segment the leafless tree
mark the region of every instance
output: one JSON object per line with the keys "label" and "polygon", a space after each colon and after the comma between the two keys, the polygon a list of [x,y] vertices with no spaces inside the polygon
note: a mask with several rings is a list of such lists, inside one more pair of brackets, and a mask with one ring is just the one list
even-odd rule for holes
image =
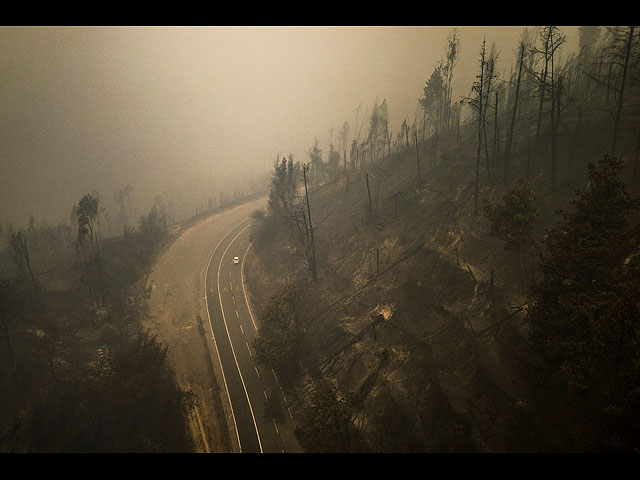
{"label": "leafless tree", "polygon": [[516,82],[511,121],[508,131],[504,156],[504,183],[507,184],[508,178],[509,165],[511,160],[511,151],[513,143],[517,113],[518,102],[520,95],[520,87],[521,83],[523,66],[525,49],[526,44],[521,40],[518,58],[518,72]]}
{"label": "leafless tree", "polygon": [[307,256],[309,268],[313,281],[317,282],[318,279],[317,274],[314,228],[312,222],[310,205],[307,182],[307,175],[308,165],[302,165],[303,171],[307,212],[306,218],[303,217],[305,229],[306,241],[305,243],[308,245],[307,252]]}
{"label": "leafless tree", "polygon": [[30,260],[30,255],[26,237],[24,230],[21,230],[11,233],[11,252],[14,259],[19,270],[25,274],[29,274],[35,289],[38,290],[38,285],[34,276]]}
{"label": "leafless tree", "polygon": [[474,216],[478,216],[479,210],[479,176],[480,162],[482,147],[482,142],[484,126],[484,116],[487,92],[486,85],[487,66],[486,51],[486,39],[483,39],[480,54],[480,73],[476,77],[476,81],[473,83],[470,96],[463,98],[462,102],[471,106],[476,113],[478,138],[477,142],[476,155],[474,206]]}
{"label": "leafless tree", "polygon": [[609,64],[619,72],[621,77],[619,86],[615,83],[609,80],[608,85],[614,93],[615,101],[614,125],[612,138],[611,155],[615,157],[620,123],[626,93],[629,86],[629,81],[634,79],[630,74],[630,68],[635,62],[639,53],[638,48],[640,45],[640,37],[636,31],[636,26],[629,26],[627,27],[608,27],[608,31],[611,39],[607,49],[611,63]]}
{"label": "leafless tree", "polygon": [[528,72],[536,78],[539,89],[540,99],[536,134],[539,138],[540,133],[544,99],[548,95],[551,101],[551,106],[549,112],[551,135],[551,189],[555,191],[557,179],[557,146],[559,119],[561,108],[561,96],[563,92],[563,83],[562,76],[556,73],[556,56],[558,49],[566,42],[566,35],[562,35],[556,26],[547,26],[541,28],[539,32],[541,47],[533,46],[532,52],[541,56],[543,60],[543,66],[539,75],[534,71]]}

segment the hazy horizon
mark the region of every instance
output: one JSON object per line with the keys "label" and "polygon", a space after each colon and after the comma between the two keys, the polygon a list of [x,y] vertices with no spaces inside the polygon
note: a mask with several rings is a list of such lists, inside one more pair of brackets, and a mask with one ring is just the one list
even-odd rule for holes
{"label": "hazy horizon", "polygon": [[[396,133],[405,117],[412,123],[424,84],[444,54],[447,36],[456,28],[461,42],[458,62],[454,75],[454,99],[467,94],[473,80],[483,37],[500,52],[499,69],[508,69],[513,65],[514,52],[524,27],[390,27],[0,27],[0,98],[3,108],[0,149],[3,177],[0,224],[24,225],[32,213],[38,221],[67,220],[72,207],[84,193],[96,190],[109,211],[113,209],[113,193],[129,184],[134,187],[136,208],[145,212],[154,196],[168,190],[196,192],[190,186],[207,179],[218,188],[270,169],[277,156],[292,154],[303,163],[316,138],[325,153],[329,148],[331,127],[335,129],[334,141],[345,120],[350,123],[350,139],[355,132],[356,111],[360,105],[359,123],[375,102],[387,99],[391,131]],[[574,48],[578,28],[560,27],[568,35],[567,52]]]}

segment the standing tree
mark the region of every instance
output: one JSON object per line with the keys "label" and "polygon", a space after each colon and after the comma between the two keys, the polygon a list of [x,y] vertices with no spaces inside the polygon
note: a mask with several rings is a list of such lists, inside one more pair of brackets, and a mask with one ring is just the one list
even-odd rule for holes
{"label": "standing tree", "polygon": [[406,118],[402,122],[401,126],[401,130],[398,134],[400,138],[400,139],[404,139],[406,149],[408,150],[410,147],[408,137],[408,131],[409,129]]}
{"label": "standing tree", "polygon": [[361,123],[358,122],[358,118],[362,105],[359,105],[356,111],[355,130],[355,163],[356,169],[359,164],[362,168],[363,156],[364,156],[361,152],[362,145],[360,139],[361,132],[367,117],[367,110],[366,108]]}
{"label": "standing tree", "polygon": [[129,183],[126,186],[118,190],[114,195],[119,209],[119,213],[123,226],[123,231],[127,232],[127,228],[131,225],[129,223],[131,195],[134,189]]}
{"label": "standing tree", "polygon": [[557,155],[558,135],[560,123],[561,101],[563,90],[563,77],[560,75],[555,76],[556,56],[556,51],[566,40],[566,36],[560,35],[557,31],[557,27],[551,26],[545,28],[544,33],[544,37],[549,39],[544,43],[550,46],[547,53],[550,63],[550,76],[549,81],[551,104],[550,114],[551,136],[551,190],[555,192],[557,181]]}
{"label": "standing tree", "polygon": [[293,162],[293,157],[290,155],[288,160],[283,156],[281,160],[274,163],[274,171],[272,175],[271,182],[270,194],[268,202],[268,207],[271,214],[285,223],[288,227],[295,216],[294,212],[296,208],[297,194],[298,186],[299,164]]}
{"label": "standing tree", "polygon": [[[528,316],[532,329],[532,340],[544,354],[549,372],[562,371],[568,383],[589,403],[588,409],[596,416],[588,421],[597,428],[595,442],[609,440],[608,447],[628,450],[638,447],[640,397],[636,396],[640,386],[640,312],[637,300],[640,289],[640,254],[637,225],[631,226],[630,216],[640,208],[640,199],[629,196],[620,177],[623,161],[606,155],[597,165],[589,164],[589,183],[586,192],[576,191],[572,212],[560,211],[561,218],[557,226],[549,230],[543,241],[547,249],[540,258],[541,281],[532,288]],[[608,445],[596,444],[594,448],[599,449]]]}
{"label": "standing tree", "polygon": [[[293,162],[293,156],[289,155],[288,160],[283,157],[281,161],[274,164],[274,170],[271,180],[271,187],[268,205],[270,213],[285,226],[289,235],[290,248],[295,252],[300,252],[306,263],[314,281],[317,281],[314,228],[312,223],[308,192],[308,178],[309,164],[302,165],[298,162]],[[299,192],[299,184],[300,176],[303,176],[306,198],[306,206],[300,197]]]}
{"label": "standing tree", "polygon": [[350,126],[346,120],[343,124],[340,134],[340,146],[342,150],[343,154],[344,169],[345,179],[345,195],[346,195],[348,188],[349,181],[349,177],[347,167],[347,153],[348,137]]}
{"label": "standing tree", "polygon": [[260,318],[260,325],[257,338],[253,343],[256,354],[256,359],[259,364],[263,364],[273,369],[284,378],[292,378],[296,374],[301,331],[300,333],[298,313],[300,293],[291,286],[271,296]]}
{"label": "standing tree", "polygon": [[640,54],[639,48],[640,44],[640,38],[636,31],[636,26],[629,26],[627,27],[609,27],[608,30],[611,39],[609,44],[607,50],[611,59],[611,65],[619,71],[621,77],[619,85],[610,81],[607,86],[613,90],[615,97],[615,102],[614,125],[612,138],[611,155],[615,157],[620,123],[626,93],[629,87],[630,80],[639,81],[630,74],[631,66],[637,63],[637,59]]}
{"label": "standing tree", "polygon": [[352,142],[350,152],[350,166],[351,170],[355,170],[357,168],[357,164],[358,148],[357,141],[354,139]]}
{"label": "standing tree", "polygon": [[423,110],[424,125],[431,124],[434,130],[434,135],[438,135],[442,126],[444,117],[446,97],[446,86],[443,79],[442,67],[440,64],[432,73],[423,90],[423,95],[418,101]]}
{"label": "standing tree", "polygon": [[478,125],[478,137],[476,151],[475,185],[474,194],[474,216],[478,216],[479,210],[479,177],[480,161],[482,145],[482,138],[484,122],[484,116],[487,92],[486,91],[486,72],[487,68],[486,55],[486,40],[483,38],[480,54],[480,74],[476,76],[476,81],[473,83],[470,96],[463,99],[462,102],[471,106],[475,112]]}
{"label": "standing tree", "polygon": [[559,124],[559,119],[561,108],[560,102],[563,88],[561,76],[557,74],[556,61],[557,51],[566,42],[566,36],[559,33],[557,26],[547,26],[541,28],[539,33],[542,47],[533,46],[533,53],[542,56],[544,65],[539,75],[534,71],[528,72],[537,78],[540,98],[538,117],[538,123],[536,136],[540,137],[544,99],[548,94],[552,103],[549,112],[551,135],[551,189],[555,191],[557,180],[557,151]]}
{"label": "standing tree", "polygon": [[379,106],[376,99],[372,112],[369,118],[369,125],[370,127],[368,139],[371,157],[371,161],[376,161],[378,157],[378,152],[380,148],[386,141],[388,134],[388,107],[386,99],[384,99]]}
{"label": "standing tree", "polygon": [[421,179],[420,160],[418,144],[417,131],[417,129],[414,123],[413,131],[415,143],[416,152],[417,170],[417,187],[419,191],[421,187]]}
{"label": "standing tree", "polygon": [[[579,42],[577,58],[577,64],[578,74],[574,86],[575,95],[580,104],[590,96],[591,75],[592,65],[594,61],[597,42],[600,35],[600,27],[596,26],[579,26]],[[583,77],[586,77],[586,83],[583,83]]]}
{"label": "standing tree", "polygon": [[76,250],[82,250],[85,264],[85,277],[89,291],[90,299],[91,302],[95,301],[97,307],[100,303],[100,296],[104,304],[104,288],[102,276],[101,262],[97,226],[101,209],[99,205],[99,197],[95,194],[88,194],[82,197],[77,205],[73,207],[72,214],[72,218],[77,226],[77,231]]}
{"label": "standing tree", "polygon": [[29,250],[26,237],[24,230],[22,229],[16,232],[11,232],[11,252],[18,268],[24,274],[28,273],[33,283],[35,289],[38,290],[38,286],[34,276],[33,271],[31,266]]}
{"label": "standing tree", "polygon": [[343,152],[347,150],[346,149],[348,144],[348,139],[350,127],[349,122],[345,121],[340,131],[339,139],[340,141],[340,148]]}
{"label": "standing tree", "polygon": [[350,432],[355,414],[355,407],[351,396],[340,397],[335,387],[321,378],[311,396],[311,404],[305,410],[305,421],[296,431],[298,437],[306,452],[313,453],[348,453],[350,449]]}
{"label": "standing tree", "polygon": [[[535,67],[528,69],[528,73],[536,80],[536,86],[539,98],[538,117],[536,131],[536,138],[540,137],[541,128],[543,113],[543,107],[547,89],[547,81],[549,62],[549,42],[550,38],[547,34],[542,40],[543,45],[542,49],[535,46],[535,39],[531,44],[531,48],[532,58],[535,58]],[[537,67],[537,63],[540,58],[537,54],[542,54],[543,65],[538,73],[538,71],[533,69]]]}
{"label": "standing tree", "polygon": [[491,170],[489,158],[487,135],[487,113],[491,96],[495,93],[495,102],[494,109],[496,113],[496,123],[495,125],[496,133],[493,138],[497,137],[497,120],[498,98],[498,91],[496,85],[498,78],[496,67],[498,55],[495,51],[495,44],[492,44],[490,52],[486,64],[486,78],[484,83],[486,84],[486,94],[484,102],[484,110],[481,114],[482,116],[482,127],[484,139],[485,153],[485,157],[487,168],[487,173],[490,180],[491,180]]}
{"label": "standing tree", "polygon": [[304,221],[305,231],[305,237],[306,241],[304,242],[307,246],[306,250],[309,269],[314,282],[318,281],[317,272],[315,241],[315,234],[312,222],[309,197],[307,182],[307,174],[308,166],[303,165],[303,174],[305,190],[305,195],[307,211],[306,218],[304,214],[304,208],[302,211],[302,216]]}
{"label": "standing tree", "polygon": [[452,124],[452,88],[453,74],[457,61],[460,41],[457,30],[454,28],[447,38],[446,62],[443,67],[445,93],[444,110],[444,123],[449,128]]}
{"label": "standing tree", "polygon": [[317,139],[315,139],[314,145],[309,152],[310,161],[311,163],[310,168],[315,172],[316,176],[316,185],[319,186],[320,184],[320,175],[322,168],[323,163],[322,160],[322,150],[319,148]]}
{"label": "standing tree", "polygon": [[7,353],[9,357],[9,362],[11,366],[11,372],[14,380],[17,380],[18,373],[16,367],[16,359],[12,339],[13,337],[10,331],[10,315],[13,305],[14,295],[11,295],[13,289],[11,283],[4,279],[0,279],[0,325],[2,329],[2,334],[7,344]]}
{"label": "standing tree", "polygon": [[520,87],[521,83],[525,49],[525,42],[521,39],[518,58],[518,70],[515,89],[511,122],[508,130],[505,150],[504,155],[504,184],[507,185],[508,181],[508,172],[511,159],[511,151],[513,143],[517,113],[518,102],[520,95]]}
{"label": "standing tree", "polygon": [[504,250],[518,253],[523,283],[527,284],[527,265],[532,249],[535,244],[533,237],[534,224],[538,217],[538,213],[534,203],[536,198],[534,193],[525,181],[519,179],[519,188],[507,190],[503,197],[503,204],[495,205],[485,201],[484,214],[491,224],[491,235],[504,241]]}
{"label": "standing tree", "polygon": [[377,150],[377,145],[379,136],[380,126],[380,120],[378,110],[377,100],[374,104],[372,112],[369,119],[369,130],[368,141],[370,148],[371,161],[375,161],[375,154]]}
{"label": "standing tree", "polygon": [[383,99],[379,107],[378,111],[379,139],[379,145],[383,146],[385,142],[388,143],[389,135],[390,137],[389,126],[389,117],[388,104],[386,99]]}
{"label": "standing tree", "polygon": [[340,157],[341,157],[339,151],[335,149],[333,144],[330,144],[328,157],[328,167],[331,180],[335,180],[339,175]]}

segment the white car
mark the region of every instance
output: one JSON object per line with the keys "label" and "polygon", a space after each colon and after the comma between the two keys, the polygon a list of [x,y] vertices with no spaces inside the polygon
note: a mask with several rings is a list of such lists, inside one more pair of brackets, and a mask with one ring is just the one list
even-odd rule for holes
{"label": "white car", "polygon": [[233,259],[232,263],[237,264],[239,263],[239,257],[237,256],[236,255]]}

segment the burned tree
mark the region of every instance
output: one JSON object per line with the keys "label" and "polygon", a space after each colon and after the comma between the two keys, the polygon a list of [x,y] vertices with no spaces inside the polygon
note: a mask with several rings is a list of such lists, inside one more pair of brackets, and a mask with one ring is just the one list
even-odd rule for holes
{"label": "burned tree", "polygon": [[608,49],[611,59],[612,65],[621,72],[621,78],[619,87],[616,85],[611,85],[615,95],[616,105],[612,138],[611,155],[615,155],[616,151],[620,121],[626,93],[629,86],[629,80],[634,80],[630,73],[630,67],[633,63],[633,56],[638,56],[638,37],[635,26],[629,26],[627,27],[612,27],[608,29],[611,39]]}
{"label": "burned tree", "polygon": [[[315,244],[315,231],[312,223],[308,189],[308,174],[310,165],[292,161],[294,157],[290,154],[288,160],[283,157],[281,161],[275,163],[271,183],[271,189],[268,203],[270,213],[284,225],[289,235],[290,247],[293,252],[302,252],[313,281],[317,282],[317,274]],[[303,176],[305,195],[305,201],[300,198],[299,191],[300,187],[299,182],[300,172]]]}
{"label": "burned tree", "polygon": [[513,142],[515,127],[517,113],[518,101],[520,94],[520,90],[522,75],[525,47],[525,42],[521,40],[518,59],[518,71],[515,89],[515,96],[513,106],[511,121],[508,131],[504,156],[504,183],[507,184],[508,180],[509,165],[511,158],[511,154]]}
{"label": "burned tree", "polygon": [[471,92],[471,96],[463,98],[462,102],[471,106],[476,111],[478,127],[478,137],[476,149],[475,187],[474,200],[474,216],[478,216],[479,208],[479,174],[484,121],[484,116],[486,109],[486,99],[488,95],[486,87],[487,66],[486,51],[486,40],[483,40],[480,53],[480,72],[472,86]]}
{"label": "burned tree", "polygon": [[526,264],[534,246],[533,231],[535,223],[539,216],[535,203],[535,195],[527,183],[520,179],[518,188],[508,189],[504,195],[502,204],[494,205],[486,201],[484,207],[484,216],[490,221],[491,235],[504,241],[504,250],[516,252],[519,259],[523,283],[526,284],[528,278]]}
{"label": "burned tree", "polygon": [[11,252],[18,268],[22,273],[26,274],[28,273],[33,283],[35,289],[38,290],[38,287],[31,265],[29,250],[24,230],[21,230],[11,233]]}
{"label": "burned tree", "polygon": [[100,252],[98,235],[96,230],[99,216],[101,211],[97,194],[86,194],[81,199],[77,205],[73,207],[72,214],[72,219],[77,226],[76,249],[78,253],[82,252],[84,260],[84,269],[83,280],[89,290],[89,294],[91,303],[100,304],[100,296],[104,304],[104,287],[103,283]]}
{"label": "burned tree", "polygon": [[543,66],[539,74],[534,70],[529,70],[529,74],[537,80],[539,95],[539,106],[536,136],[540,137],[543,112],[544,100],[548,96],[551,101],[549,112],[551,136],[551,190],[555,191],[557,180],[557,152],[559,120],[561,109],[561,96],[563,92],[563,83],[562,76],[557,73],[556,62],[557,51],[566,42],[566,36],[559,33],[557,26],[547,26],[540,29],[540,35],[541,47],[533,46],[531,52],[543,59]]}
{"label": "burned tree", "polygon": [[307,213],[306,218],[304,215],[304,209],[302,210],[303,214],[303,220],[305,228],[305,243],[307,246],[306,250],[307,254],[307,259],[311,275],[314,282],[317,282],[317,270],[316,261],[315,242],[314,229],[311,218],[311,214],[308,190],[307,181],[307,174],[308,166],[303,165],[303,172]]}

